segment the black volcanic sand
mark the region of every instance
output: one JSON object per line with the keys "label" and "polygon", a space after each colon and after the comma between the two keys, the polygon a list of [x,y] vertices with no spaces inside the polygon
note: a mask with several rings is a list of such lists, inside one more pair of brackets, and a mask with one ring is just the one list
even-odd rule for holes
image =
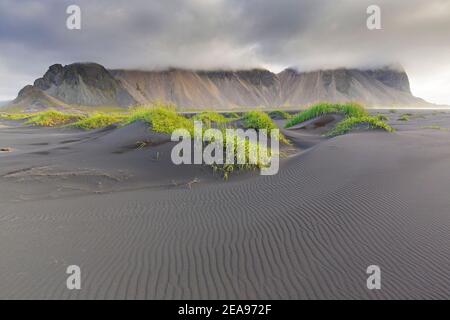
{"label": "black volcanic sand", "polygon": [[[0,147],[9,149],[0,155],[0,298],[41,299],[74,298],[101,299],[287,299],[448,298],[450,287],[450,113],[427,111],[406,111],[413,114],[408,122],[396,121],[404,111],[393,113],[383,110],[398,131],[391,134],[378,131],[353,133],[331,139],[324,138],[313,129],[283,130],[294,142],[289,156],[283,159],[279,175],[263,177],[254,172],[233,175],[230,181],[224,181],[205,166],[174,166],[169,161],[172,144],[166,136],[153,134],[142,124],[87,132],[65,129],[26,128],[13,122],[0,122]],[[70,292],[66,287],[66,268],[74,263],[82,269],[82,290]],[[380,266],[382,273],[382,290],[369,291],[366,287],[366,267],[374,264]],[[137,145],[135,141],[146,141],[145,146]]]}

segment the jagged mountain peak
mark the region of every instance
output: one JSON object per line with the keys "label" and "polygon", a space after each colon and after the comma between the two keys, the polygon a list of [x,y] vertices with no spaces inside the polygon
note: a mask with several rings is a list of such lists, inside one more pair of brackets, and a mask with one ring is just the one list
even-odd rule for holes
{"label": "jagged mountain peak", "polygon": [[89,62],[87,63],[75,63],[67,65],[55,64],[49,67],[49,68],[42,78],[37,79],[34,83],[33,87],[66,104],[83,105],[97,105],[128,106],[136,102],[133,98],[123,87],[120,83],[106,68],[101,65],[96,63]]}

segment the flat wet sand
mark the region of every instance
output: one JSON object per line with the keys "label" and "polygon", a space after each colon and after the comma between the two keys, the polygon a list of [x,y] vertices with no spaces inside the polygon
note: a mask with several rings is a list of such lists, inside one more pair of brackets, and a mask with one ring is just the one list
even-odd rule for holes
{"label": "flat wet sand", "polygon": [[[437,111],[398,111],[394,114],[384,110],[397,132],[357,132],[331,139],[298,130],[284,133],[292,138],[296,151],[283,161],[278,175],[263,177],[254,172],[235,175],[226,182],[203,166],[173,166],[169,161],[171,145],[139,125],[86,132],[64,129],[27,128],[13,122],[2,122],[0,129],[0,147],[14,148],[13,152],[0,154],[0,298],[39,299],[389,299],[447,299],[450,291],[450,113]],[[66,287],[66,267],[73,264],[80,265],[82,273],[82,290],[70,292]],[[382,289],[370,291],[366,286],[366,267],[379,264],[382,272]],[[136,142],[143,139],[152,140],[155,144],[145,148],[136,148]],[[398,121],[401,113],[412,112],[409,122]]]}

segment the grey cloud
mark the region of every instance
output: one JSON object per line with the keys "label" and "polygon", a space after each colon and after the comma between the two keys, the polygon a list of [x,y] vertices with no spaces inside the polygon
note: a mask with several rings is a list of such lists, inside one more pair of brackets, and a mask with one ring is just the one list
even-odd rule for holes
{"label": "grey cloud", "polygon": [[[43,73],[50,64],[80,61],[96,61],[110,68],[140,68],[149,69],[173,66],[188,68],[236,68],[266,66],[295,66],[303,70],[339,67],[370,67],[392,62],[401,62],[410,72],[417,85],[432,72],[440,78],[438,82],[442,87],[450,73],[448,57],[450,52],[450,2],[446,0],[376,0],[382,11],[383,30],[369,31],[366,27],[366,8],[373,0],[180,0],[75,0],[71,1],[61,0],[34,1],[30,0],[0,0],[0,96],[11,95],[12,87],[7,80],[8,74],[13,72],[30,81]],[[82,10],[82,31],[70,31],[65,28],[66,8],[70,4],[78,4]],[[433,94],[444,100],[442,92]]]}

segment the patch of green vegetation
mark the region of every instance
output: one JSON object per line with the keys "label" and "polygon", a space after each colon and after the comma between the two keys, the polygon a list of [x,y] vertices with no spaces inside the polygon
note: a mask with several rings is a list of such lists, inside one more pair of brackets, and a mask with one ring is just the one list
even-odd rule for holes
{"label": "patch of green vegetation", "polygon": [[368,114],[364,107],[359,104],[355,103],[338,104],[326,103],[318,103],[299,113],[294,116],[286,123],[285,128],[288,128],[299,123],[318,117],[322,115],[330,114],[334,113],[343,115],[346,117],[358,117],[367,116]]}
{"label": "patch of green vegetation", "polygon": [[174,130],[182,128],[188,130],[192,135],[194,131],[193,121],[177,113],[175,110],[166,108],[158,107],[155,108],[151,107],[138,107],[131,111],[128,117],[125,121],[125,123],[130,123],[138,121],[142,121],[146,122],[150,124],[153,131],[163,133],[171,134]]}
{"label": "patch of green vegetation", "polygon": [[380,129],[384,130],[388,132],[392,132],[395,130],[383,121],[373,116],[361,116],[357,117],[349,117],[338,123],[332,130],[327,133],[328,136],[332,137],[345,134],[355,129]]}
{"label": "patch of green vegetation", "polygon": [[269,115],[261,111],[248,111],[250,112],[246,112],[243,116],[243,123],[246,128],[259,129],[264,129],[269,130],[276,129],[277,127],[269,116]]}
{"label": "patch of green vegetation", "polygon": [[123,114],[114,114],[116,113],[111,114],[101,113],[97,112],[89,115],[83,118],[76,122],[71,124],[71,126],[87,130],[107,127],[107,126],[124,121],[128,117]]}
{"label": "patch of green vegetation", "polygon": [[450,129],[449,128],[445,128],[438,125],[430,125],[428,126],[423,126],[420,128],[425,129],[431,129],[443,131],[450,131]]}
{"label": "patch of green vegetation", "polygon": [[388,121],[389,119],[386,115],[382,114],[377,114],[376,117],[377,118],[382,121]]}
{"label": "patch of green vegetation", "polygon": [[268,113],[268,114],[273,120],[274,118],[281,119],[289,119],[293,116],[292,115],[284,111],[280,110],[275,110]]}
{"label": "patch of green vegetation", "polygon": [[389,112],[391,113],[395,113],[398,111],[395,109],[390,109]]}
{"label": "patch of green vegetation", "polygon": [[[226,141],[226,123],[232,120],[223,115],[213,112],[202,112],[191,119],[177,113],[174,107],[166,105],[158,105],[156,106],[141,106],[130,109],[128,113],[107,113],[94,111],[93,113],[87,114],[68,113],[52,109],[46,110],[41,112],[30,114],[19,113],[13,114],[0,114],[2,118],[14,120],[26,120],[27,124],[50,127],[68,125],[88,130],[89,129],[101,128],[116,123],[131,123],[137,121],[143,121],[149,123],[152,131],[170,134],[176,129],[183,128],[188,130],[192,136],[194,132],[193,120],[200,120],[207,124],[209,122],[224,124],[221,128],[223,135]],[[272,154],[272,150],[266,146],[260,145],[247,139],[235,136],[234,147],[234,153],[236,158],[234,164],[216,164],[212,165],[213,169],[221,173],[226,180],[233,171],[260,169],[268,165],[263,159],[259,158],[259,154],[265,154],[268,158]],[[253,111],[246,114],[246,128],[263,129],[276,129],[277,127],[266,113],[257,111]],[[243,145],[245,157],[248,159],[256,154],[258,155],[256,163],[251,163],[239,164],[237,157],[238,145]],[[239,114],[228,114],[233,118],[239,118]],[[224,147],[228,144],[224,141]],[[206,125],[205,129],[211,126]]]}
{"label": "patch of green vegetation", "polygon": [[60,126],[73,123],[85,118],[85,116],[80,114],[75,114],[65,113],[52,109],[47,110],[35,113],[28,117],[26,123],[34,126],[38,126],[51,127]]}
{"label": "patch of green vegetation", "polygon": [[1,114],[0,115],[0,119],[13,120],[24,120],[30,117],[31,115],[32,114],[24,113],[3,113]]}
{"label": "patch of green vegetation", "polygon": [[402,114],[398,119],[398,121],[409,121],[410,117],[411,114],[405,113],[406,114]]}
{"label": "patch of green vegetation", "polygon": [[207,111],[196,114],[193,118],[192,116],[192,120],[202,121],[202,123],[210,127],[212,123],[221,124],[223,124],[229,122],[230,120],[221,114],[214,112],[210,111]]}
{"label": "patch of green vegetation", "polygon": [[[249,128],[257,130],[265,129],[269,134],[272,129],[278,129],[273,121],[266,112],[259,111],[249,111],[244,114],[242,120],[243,118],[243,124],[245,128]],[[287,144],[291,144],[280,132],[279,137],[280,142]]]}
{"label": "patch of green vegetation", "polygon": [[[232,146],[233,144],[234,163],[228,164],[212,164],[211,166],[215,172],[220,172],[225,180],[228,179],[230,174],[235,171],[250,170],[254,170],[261,169],[267,167],[271,163],[266,163],[260,155],[265,156],[269,159],[273,153],[271,149],[245,138],[235,135],[231,138],[234,140]],[[237,157],[240,148],[243,148],[244,152],[245,159],[240,159]],[[225,148],[227,145],[227,136],[223,131],[224,143],[224,154],[227,154]],[[249,158],[254,155],[256,158],[254,163],[250,163]]]}
{"label": "patch of green vegetation", "polygon": [[234,112],[225,112],[227,113],[223,113],[223,116],[229,119],[236,119],[240,118],[240,115],[238,113]]}

